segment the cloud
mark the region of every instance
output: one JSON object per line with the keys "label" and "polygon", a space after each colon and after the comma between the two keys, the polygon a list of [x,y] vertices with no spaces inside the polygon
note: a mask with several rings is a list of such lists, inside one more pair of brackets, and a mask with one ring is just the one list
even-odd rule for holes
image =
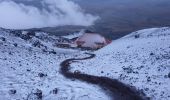
{"label": "cloud", "polygon": [[25,5],[22,3],[16,3],[10,0],[6,1],[0,1],[0,27],[11,29],[24,29],[33,28],[50,27],[68,25],[77,25],[88,26],[94,24],[94,22],[99,18],[96,16],[92,16],[94,15],[84,13],[80,6],[73,2],[74,1],[64,0],[42,0],[41,3],[43,7],[44,8],[40,9],[34,6],[29,5]]}

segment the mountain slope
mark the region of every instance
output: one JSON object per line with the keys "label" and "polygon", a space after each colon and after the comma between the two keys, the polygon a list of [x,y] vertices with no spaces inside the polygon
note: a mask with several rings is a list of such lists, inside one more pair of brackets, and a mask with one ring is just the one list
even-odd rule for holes
{"label": "mountain slope", "polygon": [[117,79],[130,85],[136,87],[145,93],[153,100],[169,100],[170,98],[170,86],[169,88],[170,82],[170,28],[166,27],[163,28],[155,28],[142,30],[135,32],[132,33],[120,39],[114,41],[109,45],[95,52],[95,53],[97,57],[93,59],[85,61],[86,62],[81,62],[71,65],[73,66],[77,66],[72,69],[73,70],[80,70],[84,73],[90,74],[93,75],[111,77],[109,78]]}
{"label": "mountain slope", "polygon": [[[42,32],[35,33],[29,33],[32,35],[28,35],[23,31],[19,31],[0,29],[0,80],[0,100],[14,100],[18,99],[25,100],[41,100],[43,97],[43,100],[101,100],[111,100],[110,96],[102,91],[102,89],[95,85],[89,84],[74,80],[75,79],[70,80],[63,77],[60,71],[60,63],[65,60],[69,58],[82,58],[87,56],[84,55],[84,51],[67,49],[63,49],[57,48],[53,46],[54,43],[63,39],[55,36],[50,36],[46,33]],[[170,89],[169,85],[170,81],[170,28],[165,27],[163,28],[156,28],[141,30],[130,34],[117,40],[115,40],[107,46],[97,51],[91,52],[89,53],[93,53],[97,56],[90,60],[75,62],[71,66],[71,72],[79,72],[97,76],[103,76],[108,77],[113,79],[117,79],[122,82],[133,86],[142,91],[149,97],[153,100],[170,100]]]}
{"label": "mountain slope", "polygon": [[41,100],[43,97],[43,100],[77,100],[82,99],[87,100],[85,99],[98,100],[104,100],[102,99],[110,100],[110,97],[103,93],[100,88],[94,85],[90,85],[79,81],[71,80],[64,78],[60,71],[60,63],[68,58],[85,56],[82,51],[67,49],[62,49],[54,47],[53,48],[53,44],[60,38],[53,36],[49,36],[42,33],[37,33],[37,35],[29,38],[25,35],[25,32],[21,32],[10,30],[0,29],[0,80],[0,100],[18,100],[16,99],[25,100]]}

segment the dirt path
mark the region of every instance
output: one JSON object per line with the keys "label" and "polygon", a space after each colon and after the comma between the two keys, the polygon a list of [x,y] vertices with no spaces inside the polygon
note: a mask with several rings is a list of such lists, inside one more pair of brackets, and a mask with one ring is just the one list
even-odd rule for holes
{"label": "dirt path", "polygon": [[67,78],[73,79],[77,79],[88,83],[94,84],[99,86],[113,98],[113,100],[146,100],[146,96],[145,98],[144,94],[140,93],[136,89],[132,88],[129,86],[115,79],[111,79],[107,77],[102,77],[85,74],[80,73],[82,72],[73,73],[69,71],[70,69],[70,64],[74,62],[75,61],[85,60],[90,59],[95,57],[95,54],[85,53],[85,54],[89,55],[89,57],[83,58],[74,58],[68,59],[64,61],[60,64],[61,68],[61,73]]}

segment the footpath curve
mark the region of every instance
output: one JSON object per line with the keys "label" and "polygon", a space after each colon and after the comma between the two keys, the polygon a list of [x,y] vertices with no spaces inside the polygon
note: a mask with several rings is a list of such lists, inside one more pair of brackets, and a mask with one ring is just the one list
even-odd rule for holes
{"label": "footpath curve", "polygon": [[106,92],[114,99],[112,100],[147,100],[147,97],[145,97],[145,94],[140,92],[134,88],[131,87],[123,83],[116,79],[113,79],[106,77],[95,76],[81,73],[82,72],[76,72],[74,73],[70,72],[70,64],[74,62],[74,61],[78,61],[90,59],[94,58],[97,55],[89,53],[84,53],[90,56],[89,57],[81,58],[75,58],[67,59],[62,62],[61,61],[60,67],[61,65],[61,74],[65,76],[67,78],[71,79],[75,79],[89,83],[96,85],[98,85],[100,87]]}

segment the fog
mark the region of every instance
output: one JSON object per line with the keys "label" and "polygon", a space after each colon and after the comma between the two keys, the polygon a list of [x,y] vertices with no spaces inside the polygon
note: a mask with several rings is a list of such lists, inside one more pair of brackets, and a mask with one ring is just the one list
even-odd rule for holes
{"label": "fog", "polygon": [[0,0],[0,27],[11,29],[25,29],[32,28],[51,27],[67,25],[79,25],[86,26],[93,25],[94,23],[99,17],[91,15],[92,14],[85,13],[81,7],[77,4],[72,1],[66,0],[41,0],[39,4],[43,7],[41,9],[37,7],[32,5],[28,5],[21,3],[17,3],[13,1],[9,0]]}

